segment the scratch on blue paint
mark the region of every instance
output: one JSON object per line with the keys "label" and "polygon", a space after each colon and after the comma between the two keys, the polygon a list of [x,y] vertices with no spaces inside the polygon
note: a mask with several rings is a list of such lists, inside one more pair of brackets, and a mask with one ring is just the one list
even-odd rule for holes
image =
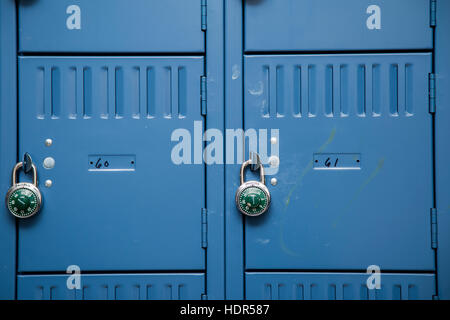
{"label": "scratch on blue paint", "polygon": [[[313,160],[311,159],[306,167],[302,171],[295,184],[289,192],[285,202],[285,206],[283,212],[283,218],[280,224],[280,244],[282,251],[289,255],[294,256],[299,256],[298,253],[288,248],[285,242],[284,237],[285,214],[289,205],[291,197],[300,184],[303,179],[306,175],[313,167]],[[336,127],[334,127],[331,132],[326,142],[318,149],[317,153],[323,152],[329,144],[331,144],[335,137],[336,133]]]}

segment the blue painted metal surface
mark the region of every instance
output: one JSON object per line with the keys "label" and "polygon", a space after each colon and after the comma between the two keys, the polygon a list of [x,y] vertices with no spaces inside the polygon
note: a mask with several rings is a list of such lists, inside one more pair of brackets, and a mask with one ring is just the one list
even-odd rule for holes
{"label": "blue painted metal surface", "polygon": [[[15,6],[14,1],[10,0],[6,1],[0,1],[0,193],[0,201],[11,185],[11,169],[14,165],[17,159],[17,142],[16,129],[17,118],[16,75],[16,31],[14,27],[16,23]],[[16,249],[15,220],[7,212],[7,207],[0,202],[0,242],[0,299],[14,299],[15,295],[15,263]]]}
{"label": "blue painted metal surface", "polygon": [[[202,117],[200,113],[200,77],[203,73],[203,57],[21,57],[19,63],[19,153],[29,152],[39,168],[40,187],[43,193],[44,205],[40,213],[33,219],[21,221],[19,235],[19,271],[64,271],[68,265],[77,264],[84,270],[199,270],[204,268],[204,250],[201,246],[201,208],[205,206],[204,165],[175,165],[171,159],[171,135],[174,129],[182,128],[189,130],[193,138],[194,121],[198,121],[202,129]],[[112,155],[120,156],[131,155],[136,157],[135,170],[92,170],[89,161],[91,155],[103,155],[103,161]],[[43,168],[42,164],[45,157],[53,157],[56,161],[55,168],[48,170]],[[54,182],[52,188],[45,188],[44,183],[48,178]],[[44,142],[49,138],[53,140],[52,146],[47,147]]]}
{"label": "blue painted metal surface", "polygon": [[[208,213],[208,242],[206,266],[207,268],[207,286],[206,291],[208,299],[224,299],[225,291],[225,223],[224,200],[225,196],[224,183],[224,165],[215,164],[206,168],[206,201]],[[206,129],[215,128],[223,131],[224,127],[224,53],[224,3],[220,0],[207,0],[207,13],[208,21],[206,33],[206,48],[207,52],[206,59],[206,72],[207,102]]]}
{"label": "blue painted metal surface", "polygon": [[[244,72],[243,59],[243,39],[242,0],[227,0],[225,4],[225,104],[224,112],[225,127],[233,129],[238,128],[243,128],[243,119],[242,115],[243,105],[243,92],[242,94]],[[224,210],[226,214],[225,252],[226,256],[226,278],[225,295],[226,299],[236,300],[244,298],[244,264],[243,241],[243,231],[244,219],[241,214],[237,211],[235,201],[235,193],[240,184],[239,175],[240,166],[239,161],[243,160],[236,157],[234,164],[227,164],[225,167],[225,193],[226,193]],[[236,156],[238,150],[243,150],[242,142],[240,145],[236,138],[234,142],[226,140],[227,143],[234,143],[234,148],[233,152]],[[227,148],[227,154],[231,151]]]}
{"label": "blue painted metal surface", "polygon": [[267,0],[245,0],[245,50],[250,51],[345,50],[429,49],[433,47],[432,29],[430,25],[430,0],[398,0],[394,1],[386,0],[345,0],[341,1],[329,0],[300,1],[296,0],[273,1]]}
{"label": "blue painted metal surface", "polygon": [[[431,228],[430,209],[433,205],[432,117],[428,109],[428,75],[431,70],[431,53],[415,54],[245,56],[245,128],[280,128],[280,165],[277,186],[268,186],[273,200],[268,213],[258,218],[246,218],[245,240],[246,248],[246,267],[252,269],[336,269],[365,270],[369,265],[376,264],[383,270],[434,270],[434,251],[431,246]],[[331,167],[315,167],[315,154],[332,153],[337,158],[359,153],[352,168],[335,168],[335,158]]]}
{"label": "blue painted metal surface", "polygon": [[438,287],[438,294],[440,299],[450,300],[450,170],[449,166],[450,152],[449,146],[450,128],[450,36],[450,1],[440,1],[437,4],[436,48],[435,52],[436,56],[435,60],[436,76],[436,105],[435,124],[436,168],[436,189],[437,225],[438,239],[437,244],[438,248],[437,255]]}
{"label": "blue painted metal surface", "polygon": [[204,35],[201,24],[201,0],[134,0],[131,6],[129,1],[117,0],[79,0],[75,2],[70,0],[41,0],[37,1],[19,0],[19,47],[22,52],[158,52],[204,52]]}
{"label": "blue painted metal surface", "polygon": [[435,274],[403,274],[381,273],[381,289],[368,289],[366,282],[369,275],[361,273],[251,273],[246,273],[246,298],[250,300],[432,300],[435,293]]}
{"label": "blue painted metal surface", "polygon": [[204,292],[204,274],[199,273],[183,274],[163,274],[80,274],[80,289],[68,289],[67,284],[68,279],[71,284],[75,283],[68,277],[71,275],[34,275],[18,276],[18,299],[25,300],[199,300]]}
{"label": "blue painted metal surface", "polygon": [[[449,4],[439,0],[437,21],[430,11],[432,0],[369,1],[365,0],[270,1],[252,0],[198,0],[136,0],[133,6],[122,0],[76,1],[54,0],[20,1],[18,17],[20,85],[19,132],[16,127],[16,60],[14,0],[0,2],[0,186],[6,192],[17,153],[30,152],[39,166],[40,186],[44,196],[44,209],[34,219],[20,222],[18,258],[18,299],[75,299],[201,299],[270,299],[431,299],[438,289],[440,299],[450,299],[448,191],[447,157],[448,117],[448,31]],[[187,129],[193,137],[193,121],[201,121],[204,129],[280,128],[281,163],[277,186],[269,186],[274,201],[268,215],[255,219],[243,218],[235,209],[234,194],[239,184],[239,164],[176,166],[172,164],[170,133],[177,128]],[[0,216],[0,298],[15,298],[15,221],[5,213]],[[433,195],[432,118],[428,111],[428,74],[432,71],[432,53],[436,54],[436,204]],[[71,291],[66,288],[67,275],[49,273],[63,270],[70,264],[81,265],[84,289]],[[365,269],[373,263],[396,273],[383,273],[381,291],[367,290]],[[430,209],[437,205],[438,239],[433,239]],[[56,167],[48,171],[42,167],[44,157],[55,157]],[[315,55],[266,55],[270,53],[315,51]],[[200,79],[206,74],[206,96],[200,97]],[[159,53],[159,57],[119,57],[134,52],[141,55]],[[369,51],[380,54],[337,54],[341,51]],[[433,24],[436,23],[436,48],[433,52]],[[45,147],[44,140],[53,138],[53,146]],[[51,188],[43,187],[46,179],[54,181]],[[234,145],[234,155],[245,146]],[[150,275],[132,272],[154,270]],[[165,52],[184,55],[164,57]],[[436,268],[434,243],[438,248]],[[100,274],[104,270],[121,273]],[[167,275],[163,270],[178,270]],[[202,226],[208,235],[202,238]],[[200,100],[207,102],[202,110]]]}

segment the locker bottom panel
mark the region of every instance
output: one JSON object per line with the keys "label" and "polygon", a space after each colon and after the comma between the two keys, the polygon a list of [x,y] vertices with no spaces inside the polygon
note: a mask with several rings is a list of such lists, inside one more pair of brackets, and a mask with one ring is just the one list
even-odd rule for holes
{"label": "locker bottom panel", "polygon": [[198,273],[194,274],[87,274],[89,275],[81,274],[78,288],[71,289],[78,283],[73,274],[61,275],[24,275],[18,276],[18,300],[25,300],[141,300],[200,300],[201,296],[204,292],[204,286],[205,278],[203,273]]}
{"label": "locker bottom panel", "polygon": [[[372,275],[364,273],[290,273],[252,272],[246,274],[246,299],[249,300],[431,300],[436,293],[434,274],[406,274],[380,273],[380,288],[369,289],[367,285],[367,280]],[[376,284],[371,281],[370,284]]]}

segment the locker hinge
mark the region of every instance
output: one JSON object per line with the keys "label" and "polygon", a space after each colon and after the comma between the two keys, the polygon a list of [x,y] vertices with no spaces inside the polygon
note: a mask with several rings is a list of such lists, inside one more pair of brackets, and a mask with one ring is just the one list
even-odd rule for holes
{"label": "locker hinge", "polygon": [[202,294],[201,296],[201,300],[208,300],[208,295],[206,294]]}
{"label": "locker hinge", "polygon": [[201,0],[201,29],[202,31],[206,31],[207,27],[207,0]]}
{"label": "locker hinge", "polygon": [[430,6],[431,4],[430,11],[430,25],[431,27],[435,27],[436,25],[436,0],[430,0]]}
{"label": "locker hinge", "polygon": [[207,213],[207,209],[203,208],[202,207],[201,214],[201,228],[202,236],[201,234],[202,242],[202,248],[207,248],[208,244],[208,228]]}
{"label": "locker hinge", "polygon": [[432,208],[431,211],[431,245],[433,249],[436,249],[438,247],[437,228],[437,212],[436,208]]}
{"label": "locker hinge", "polygon": [[436,80],[435,75],[434,73],[430,73],[429,76],[429,112],[434,114],[436,111]]}
{"label": "locker hinge", "polygon": [[207,87],[206,76],[201,76],[201,115],[206,115],[207,113]]}

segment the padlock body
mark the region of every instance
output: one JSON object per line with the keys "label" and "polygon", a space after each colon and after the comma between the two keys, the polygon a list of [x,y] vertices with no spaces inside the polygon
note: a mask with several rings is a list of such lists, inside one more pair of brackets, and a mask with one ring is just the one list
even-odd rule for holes
{"label": "padlock body", "polygon": [[266,212],[270,205],[270,194],[268,189],[263,183],[256,181],[248,181],[241,185],[238,189],[236,193],[235,201],[238,208],[240,212],[248,216],[258,216]]}
{"label": "padlock body", "polygon": [[9,210],[15,217],[20,218],[27,218],[32,216],[36,214],[40,209],[42,201],[42,197],[40,192],[38,188],[32,183],[23,182],[13,185],[8,191],[6,197],[6,204]]}

